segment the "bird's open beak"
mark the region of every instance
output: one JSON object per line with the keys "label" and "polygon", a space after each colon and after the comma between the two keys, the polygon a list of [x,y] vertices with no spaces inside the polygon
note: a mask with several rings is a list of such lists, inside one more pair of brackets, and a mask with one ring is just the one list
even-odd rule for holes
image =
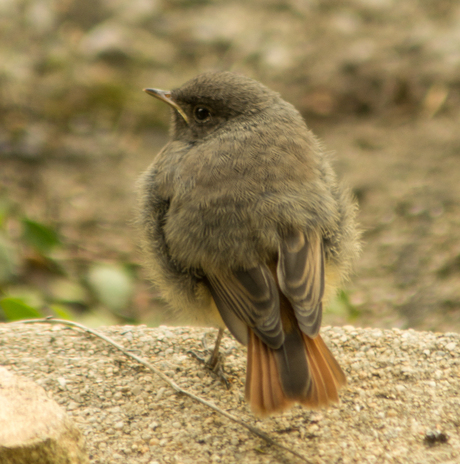
{"label": "bird's open beak", "polygon": [[176,110],[183,118],[188,125],[189,122],[187,116],[180,106],[171,98],[171,92],[163,90],[150,88],[145,88],[144,91],[150,95],[151,95],[166,103]]}

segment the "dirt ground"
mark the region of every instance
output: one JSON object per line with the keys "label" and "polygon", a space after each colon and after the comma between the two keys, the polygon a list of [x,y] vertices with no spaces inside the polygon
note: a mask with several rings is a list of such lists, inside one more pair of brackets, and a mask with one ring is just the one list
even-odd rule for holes
{"label": "dirt ground", "polygon": [[[395,9],[392,1],[304,2],[189,2],[125,2],[79,2],[67,1],[59,7],[49,2],[31,3],[17,0],[3,7],[2,27],[11,42],[0,46],[1,69],[0,194],[2,216],[0,242],[7,243],[11,270],[1,273],[0,291],[3,296],[25,295],[41,303],[63,303],[82,319],[93,308],[101,309],[100,324],[130,320],[160,323],[159,305],[142,270],[137,236],[134,230],[136,179],[167,140],[168,111],[141,92],[141,87],[175,87],[197,73],[211,69],[231,69],[250,75],[275,89],[302,111],[309,125],[336,157],[336,170],[358,197],[364,245],[352,279],[326,317],[326,323],[449,331],[460,331],[460,135],[459,86],[460,7],[455,1],[427,2],[404,1]],[[128,304],[116,312],[106,311],[88,284],[88,271],[95,262],[123,266],[132,278],[132,292]],[[31,218],[58,231],[62,243],[48,256],[39,255],[23,239],[22,218]],[[27,29],[14,28],[15,21]]]}

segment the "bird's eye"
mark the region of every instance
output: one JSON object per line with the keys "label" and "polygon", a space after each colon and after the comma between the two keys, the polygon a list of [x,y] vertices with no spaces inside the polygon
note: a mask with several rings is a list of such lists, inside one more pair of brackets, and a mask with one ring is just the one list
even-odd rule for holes
{"label": "bird's eye", "polygon": [[200,123],[204,123],[210,120],[212,115],[210,110],[206,107],[201,105],[195,107],[193,112],[195,120]]}

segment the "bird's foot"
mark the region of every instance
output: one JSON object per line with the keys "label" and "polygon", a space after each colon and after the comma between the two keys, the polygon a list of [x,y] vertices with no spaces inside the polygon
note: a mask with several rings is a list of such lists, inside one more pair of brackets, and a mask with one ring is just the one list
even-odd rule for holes
{"label": "bird's foot", "polygon": [[212,351],[209,349],[206,338],[206,335],[203,337],[202,342],[205,352],[211,353],[208,359],[191,350],[187,352],[192,355],[199,361],[204,364],[206,368],[210,370],[229,388],[230,384],[224,372],[224,361],[225,357],[219,352],[219,348],[223,335],[223,329],[219,329],[218,335],[216,340],[215,345]]}

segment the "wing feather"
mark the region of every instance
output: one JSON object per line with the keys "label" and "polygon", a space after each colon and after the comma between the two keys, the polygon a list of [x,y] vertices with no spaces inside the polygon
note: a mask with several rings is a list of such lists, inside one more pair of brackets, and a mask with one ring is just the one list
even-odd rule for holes
{"label": "wing feather", "polygon": [[277,273],[281,290],[291,303],[301,330],[311,337],[315,337],[319,332],[322,316],[322,300],[324,293],[324,253],[322,240],[319,234],[311,233],[308,238],[303,232],[293,231],[287,234],[280,246]]}
{"label": "wing feather", "polygon": [[279,295],[275,279],[266,265],[262,264],[256,267],[246,270],[239,270],[223,275],[207,275],[208,285],[217,307],[225,323],[234,336],[243,343],[247,344],[247,329],[248,325],[269,347],[276,349],[280,347],[284,341],[284,335],[280,315],[280,308]]}

